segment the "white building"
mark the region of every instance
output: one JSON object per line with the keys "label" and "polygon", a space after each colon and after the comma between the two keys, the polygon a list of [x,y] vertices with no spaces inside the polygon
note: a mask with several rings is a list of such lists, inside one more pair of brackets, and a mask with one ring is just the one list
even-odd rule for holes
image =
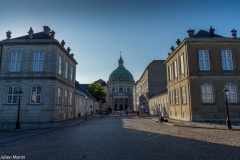
{"label": "white building", "polygon": [[0,122],[16,122],[18,113],[18,97],[17,93],[21,88],[22,92],[20,111],[20,122],[33,122],[40,121],[44,122],[49,121],[57,121],[72,118],[76,115],[74,106],[75,92],[75,76],[77,63],[72,54],[70,54],[70,48],[65,49],[64,46],[65,42],[63,40],[60,45],[59,41],[54,38],[55,32],[50,30],[49,26],[44,26],[43,32],[34,33],[31,27],[27,35],[11,39],[11,32],[7,31],[7,39],[0,41],[0,96],[1,94],[0,103]]}

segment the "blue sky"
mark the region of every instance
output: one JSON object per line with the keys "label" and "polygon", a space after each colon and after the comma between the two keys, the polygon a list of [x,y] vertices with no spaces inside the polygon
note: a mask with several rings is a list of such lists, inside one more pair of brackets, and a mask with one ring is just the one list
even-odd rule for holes
{"label": "blue sky", "polygon": [[121,50],[124,65],[132,74],[135,80],[138,80],[149,63],[153,60],[165,60],[172,44],[175,48],[178,37],[181,41],[188,36],[186,31],[189,29],[195,29],[195,33],[202,29],[209,31],[210,25],[215,29],[215,33],[227,37],[231,37],[231,31],[233,28],[240,32],[240,2],[228,0],[181,0],[85,0],[60,0],[56,1],[52,0],[43,0],[39,1],[29,0],[1,0],[0,29],[0,39],[5,39],[7,30],[12,31],[12,37],[16,37],[26,35],[31,26],[35,32],[39,32],[43,30],[43,26],[48,26],[56,32],[55,38],[60,41],[64,39],[66,43],[65,47],[70,47],[75,58],[78,62],[77,68],[76,79],[81,83],[91,83],[99,79],[107,81],[110,74],[117,66]]}

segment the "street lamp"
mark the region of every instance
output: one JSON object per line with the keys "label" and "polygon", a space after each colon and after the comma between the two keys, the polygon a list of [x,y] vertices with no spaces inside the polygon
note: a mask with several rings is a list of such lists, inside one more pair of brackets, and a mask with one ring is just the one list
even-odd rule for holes
{"label": "street lamp", "polygon": [[85,109],[85,120],[87,120],[87,110],[86,112],[87,108],[87,96],[85,95],[86,104]]}
{"label": "street lamp", "polygon": [[20,129],[20,124],[19,120],[20,112],[20,108],[21,94],[23,93],[21,87],[18,92],[19,101],[18,106],[18,116],[16,124],[16,128],[14,129]]}
{"label": "street lamp", "polygon": [[229,91],[226,85],[224,89],[224,91],[223,89],[225,96],[226,105],[227,111],[227,116],[226,123],[228,127],[228,129],[232,129],[231,124],[231,122],[229,117],[228,104],[228,95]]}

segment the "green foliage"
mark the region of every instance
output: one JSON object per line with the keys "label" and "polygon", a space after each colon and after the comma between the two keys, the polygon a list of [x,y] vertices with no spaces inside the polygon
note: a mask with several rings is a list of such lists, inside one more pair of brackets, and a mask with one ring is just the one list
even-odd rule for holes
{"label": "green foliage", "polygon": [[102,100],[102,104],[104,104],[106,101],[105,96],[106,98],[106,92],[105,94],[104,90],[98,82],[93,82],[95,83],[90,84],[88,88],[88,90],[93,96],[93,97],[99,101],[100,100]]}

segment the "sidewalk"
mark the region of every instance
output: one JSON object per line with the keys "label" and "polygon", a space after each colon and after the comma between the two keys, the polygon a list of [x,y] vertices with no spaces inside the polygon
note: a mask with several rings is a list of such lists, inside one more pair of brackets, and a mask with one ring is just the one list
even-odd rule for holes
{"label": "sidewalk", "polygon": [[[68,127],[91,120],[97,118],[102,117],[99,115],[95,115],[91,116],[87,116],[87,120],[86,121],[84,116],[75,118],[62,121],[52,122],[36,122],[28,123],[20,122],[20,129],[17,129],[21,131],[29,130],[44,129],[55,128]],[[7,123],[2,122],[1,124],[0,122],[0,131],[18,131],[15,129],[16,123],[17,122]]]}
{"label": "sidewalk", "polygon": [[[226,123],[226,122],[196,122],[182,121],[169,118],[165,118],[168,119],[168,122],[162,122],[163,124],[171,126],[185,127],[198,128],[214,129],[227,130],[228,130]],[[232,130],[236,130],[240,131],[240,122],[231,122]],[[158,121],[159,116],[149,116],[144,118],[148,118],[159,123]]]}

